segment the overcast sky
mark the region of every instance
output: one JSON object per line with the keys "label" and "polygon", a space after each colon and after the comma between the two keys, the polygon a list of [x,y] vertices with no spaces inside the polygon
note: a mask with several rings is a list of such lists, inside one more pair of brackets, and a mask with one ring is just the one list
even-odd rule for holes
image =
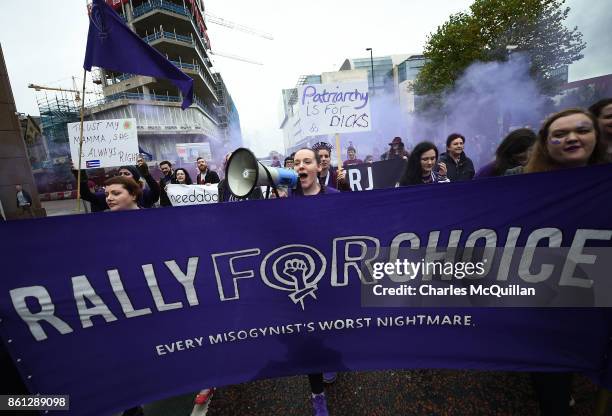
{"label": "overcast sky", "polygon": [[[207,11],[226,19],[271,33],[274,37],[272,41],[208,23],[212,50],[241,56],[265,63],[261,66],[214,56],[215,67],[223,76],[240,114],[242,130],[247,143],[260,157],[272,150],[283,151],[282,135],[279,129],[281,89],[293,87],[300,75],[337,70],[345,58],[370,57],[365,48],[372,47],[375,56],[421,52],[428,35],[452,13],[467,9],[472,0],[335,0],[288,1],[284,0],[204,0]],[[32,83],[72,88],[71,76],[76,76],[80,86],[88,23],[84,0],[29,0],[13,1],[1,0],[0,5],[0,38],[18,111],[30,114],[38,114],[35,92],[26,86]],[[612,56],[609,52],[612,36],[609,23],[612,16],[612,3],[608,0],[568,0],[567,4],[572,8],[568,21],[571,26],[577,25],[583,33],[588,44],[584,59],[570,67],[570,81],[612,73]]]}

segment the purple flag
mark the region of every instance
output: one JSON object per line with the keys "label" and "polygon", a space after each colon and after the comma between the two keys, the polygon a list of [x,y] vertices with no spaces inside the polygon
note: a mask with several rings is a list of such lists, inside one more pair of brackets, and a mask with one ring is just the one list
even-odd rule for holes
{"label": "purple flag", "polygon": [[129,28],[125,24],[119,16],[102,0],[93,0],[84,65],[84,70],[91,71],[92,65],[118,72],[130,73],[168,79],[182,92],[183,97],[182,108],[184,109],[190,106],[193,100],[193,80],[174,65],[156,50],[150,46]]}

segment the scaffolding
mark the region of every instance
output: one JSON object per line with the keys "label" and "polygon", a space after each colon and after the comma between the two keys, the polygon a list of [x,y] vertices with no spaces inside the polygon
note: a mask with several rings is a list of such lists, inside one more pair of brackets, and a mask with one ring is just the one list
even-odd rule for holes
{"label": "scaffolding", "polygon": [[74,97],[70,96],[65,92],[59,92],[53,93],[50,97],[46,92],[37,98],[37,102],[39,109],[43,134],[46,136],[49,147],[50,156],[54,158],[69,157],[70,153],[69,146],[67,124],[73,122],[78,122],[80,119],[80,113],[75,101]]}
{"label": "scaffolding", "polygon": [[219,123],[219,127],[223,129],[227,129],[228,123],[227,92],[225,85],[222,80],[220,74],[214,72],[213,76],[215,79],[215,91],[217,95],[218,99],[218,105],[214,104],[217,110],[216,113]]}

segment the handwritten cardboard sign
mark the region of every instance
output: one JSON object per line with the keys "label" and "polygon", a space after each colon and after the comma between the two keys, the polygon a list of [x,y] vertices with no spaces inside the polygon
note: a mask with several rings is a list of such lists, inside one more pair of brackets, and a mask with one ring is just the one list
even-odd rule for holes
{"label": "handwritten cardboard sign", "polygon": [[[114,167],[124,165],[135,165],[139,154],[136,119],[109,119],[83,122],[83,139],[81,165],[79,169]],[[80,122],[67,124],[71,156],[75,168],[78,164],[79,158],[78,154],[80,135]]]}
{"label": "handwritten cardboard sign", "polygon": [[371,116],[369,102],[368,82],[364,81],[354,81],[349,82],[322,84],[309,84],[298,87],[298,98],[300,106],[300,117],[303,136],[314,136],[324,134],[365,132],[371,130]]}

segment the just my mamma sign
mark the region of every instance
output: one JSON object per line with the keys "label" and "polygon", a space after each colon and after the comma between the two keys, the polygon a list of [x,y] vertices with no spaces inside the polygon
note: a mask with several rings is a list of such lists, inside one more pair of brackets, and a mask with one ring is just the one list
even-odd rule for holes
{"label": "just my mamma sign", "polygon": [[304,136],[311,136],[340,133],[354,133],[371,131],[371,118],[368,85],[367,81],[355,81],[351,82],[320,84],[311,84],[300,86],[298,90],[300,109],[301,128]]}
{"label": "just my mamma sign", "polygon": [[[212,386],[220,386],[260,379],[326,371],[401,368],[464,368],[484,370],[581,372],[606,387],[612,387],[610,333],[612,317],[607,308],[483,308],[365,307],[361,298],[363,287],[378,288],[377,277],[368,271],[382,261],[389,265],[393,259],[380,254],[402,248],[424,248],[432,260],[451,261],[454,255],[476,246],[503,248],[499,256],[493,253],[490,261],[499,264],[489,276],[500,284],[520,282],[553,293],[573,289],[591,292],[579,274],[607,257],[587,253],[592,246],[609,250],[612,245],[612,192],[612,165],[456,183],[293,198],[56,217],[0,223],[0,268],[0,335],[32,393],[70,394],[70,415],[112,414],[135,405]],[[567,247],[569,252],[560,267],[553,267],[524,247]],[[495,201],[495,208],[481,201]],[[427,281],[428,286],[446,282]],[[453,279],[447,285],[463,284]]]}
{"label": "just my mamma sign", "polygon": [[[100,120],[83,122],[83,139],[81,163],[81,169],[114,167],[124,165],[135,165],[139,153],[136,119],[111,119],[109,120]],[[75,167],[79,164],[80,123],[68,123],[69,141],[72,161]]]}

